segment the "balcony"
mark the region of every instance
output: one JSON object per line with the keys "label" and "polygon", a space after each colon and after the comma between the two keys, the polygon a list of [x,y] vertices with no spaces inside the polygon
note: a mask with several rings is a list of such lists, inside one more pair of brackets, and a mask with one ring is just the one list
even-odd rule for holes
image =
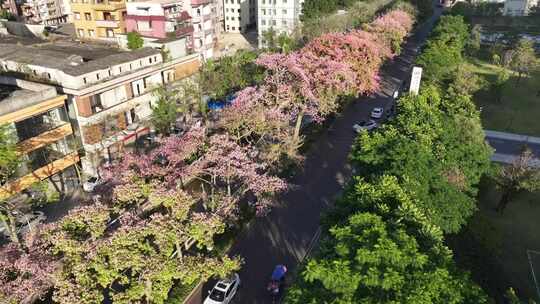
{"label": "balcony", "polygon": [[192,34],[194,30],[193,26],[186,26],[188,27],[183,27],[178,29],[174,32],[176,37],[183,37],[188,36]]}
{"label": "balcony", "polygon": [[125,8],[126,7],[125,2],[121,1],[98,0],[92,2],[93,8],[98,11],[113,11]]}
{"label": "balcony", "polygon": [[96,20],[96,25],[97,27],[112,28],[118,28],[119,26],[119,21],[113,20]]}
{"label": "balcony", "polygon": [[35,183],[40,181],[61,171],[75,164],[80,160],[76,152],[73,152],[68,154],[61,158],[55,160],[17,179],[8,183],[0,188],[0,199],[6,198],[19,192],[29,187]]}
{"label": "balcony", "polygon": [[212,1],[209,0],[192,0],[191,2],[192,6],[196,6],[208,4]]}

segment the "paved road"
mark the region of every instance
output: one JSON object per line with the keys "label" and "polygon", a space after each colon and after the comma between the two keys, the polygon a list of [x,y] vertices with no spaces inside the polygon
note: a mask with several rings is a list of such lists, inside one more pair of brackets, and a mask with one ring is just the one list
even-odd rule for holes
{"label": "paved road", "polygon": [[525,144],[533,153],[537,158],[540,158],[540,143],[526,143],[522,141],[518,140],[509,139],[497,138],[486,136],[488,142],[495,150],[495,154],[515,155],[519,155],[521,151]]}
{"label": "paved road", "polygon": [[[352,125],[360,120],[368,117],[372,108],[378,106],[389,108],[393,101],[391,95],[401,82],[409,73],[412,60],[415,56],[417,47],[425,41],[440,13],[438,9],[435,15],[413,36],[409,39],[403,50],[402,55],[383,67],[381,92],[370,97],[362,98],[348,107],[341,116],[336,119],[329,128],[313,145],[305,160],[304,170],[290,181],[295,187],[280,197],[281,206],[276,208],[266,217],[255,220],[238,239],[231,249],[231,255],[238,255],[244,258],[245,263],[240,273],[242,285],[233,303],[259,304],[271,302],[265,288],[274,266],[281,263],[287,265],[292,272],[303,258],[319,226],[320,215],[340,194],[351,173],[347,158],[355,136],[352,130]],[[206,284],[202,295],[206,295],[210,284]]]}

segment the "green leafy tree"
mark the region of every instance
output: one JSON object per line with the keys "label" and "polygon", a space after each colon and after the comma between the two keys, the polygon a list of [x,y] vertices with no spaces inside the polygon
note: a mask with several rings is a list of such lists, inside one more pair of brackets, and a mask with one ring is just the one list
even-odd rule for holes
{"label": "green leafy tree", "polygon": [[226,98],[230,94],[251,85],[257,84],[263,79],[264,71],[262,67],[255,64],[258,54],[250,51],[237,51],[234,55],[222,57],[218,60],[208,60],[201,68],[200,78],[194,81],[200,86],[203,93],[213,98],[220,100]]}
{"label": "green leafy tree", "polygon": [[481,25],[474,25],[471,31],[469,39],[467,43],[467,50],[470,55],[471,55],[478,54],[476,53],[480,50],[481,44],[481,31],[482,29]]}
{"label": "green leafy tree", "polygon": [[151,120],[158,133],[165,135],[169,134],[171,129],[177,118],[177,109],[175,91],[167,91],[167,89],[161,87],[154,90],[154,94],[157,96],[157,101],[152,107],[152,113]]}
{"label": "green leafy tree", "polygon": [[491,150],[485,142],[478,113],[469,96],[453,96],[449,99],[441,97],[439,92],[434,88],[426,88],[420,95],[407,97],[400,99],[399,113],[393,121],[387,124],[378,132],[361,134],[353,148],[351,159],[361,172],[369,176],[378,176],[384,174],[400,176],[403,187],[418,198],[420,207],[444,232],[457,232],[476,208],[475,200],[476,186],[481,176],[489,170]]}
{"label": "green leafy tree", "polygon": [[502,193],[498,204],[496,208],[498,212],[503,213],[506,207],[517,194],[524,191],[535,191],[540,189],[540,169],[536,168],[532,163],[534,159],[532,152],[528,149],[525,149],[517,159],[510,165],[501,167],[498,173],[495,177],[496,184]]}
{"label": "green leafy tree", "polygon": [[522,39],[518,41],[517,45],[512,52],[512,55],[510,65],[511,68],[518,73],[517,83],[519,82],[523,76],[528,74],[530,70],[532,70],[536,68],[538,64],[538,60],[535,53],[534,45],[532,41],[527,39]]}
{"label": "green leafy tree", "polygon": [[469,38],[469,29],[462,16],[443,16],[433,32],[433,36],[428,42],[424,51],[419,57],[417,61],[424,69],[424,74],[428,81],[437,83],[441,83],[450,78],[452,74],[460,65],[463,61],[462,53]]}
{"label": "green leafy tree", "polygon": [[127,47],[131,50],[133,50],[138,49],[142,47],[144,43],[144,41],[139,33],[135,32],[129,32],[127,35]]}
{"label": "green leafy tree", "polygon": [[486,86],[486,81],[471,70],[470,66],[462,64],[456,69],[451,82],[448,89],[448,93],[452,96],[467,95],[471,95],[478,91]]}
{"label": "green leafy tree", "polygon": [[15,172],[20,163],[20,160],[16,150],[16,143],[13,134],[10,129],[7,125],[2,125],[4,126],[0,126],[0,186],[5,184],[10,176]]}
{"label": "green leafy tree", "polygon": [[265,42],[265,48],[271,51],[275,51],[277,48],[277,36],[278,34],[273,27],[270,27],[270,28],[262,33],[263,38]]}
{"label": "green leafy tree", "polygon": [[492,82],[491,87],[492,91],[494,94],[497,102],[501,102],[502,101],[504,89],[510,77],[510,73],[507,69],[503,67],[499,67],[498,71],[497,72],[496,79]]}
{"label": "green leafy tree", "polygon": [[299,283],[291,288],[286,299],[288,303],[457,303],[488,303],[485,294],[471,282],[467,275],[456,270],[452,260],[450,250],[443,245],[440,228],[430,224],[428,218],[416,207],[416,203],[406,191],[400,187],[395,177],[385,176],[371,184],[357,177],[325,222],[325,230],[317,256],[309,261],[300,275]]}
{"label": "green leafy tree", "polygon": [[304,21],[321,18],[322,16],[330,14],[335,12],[338,8],[339,0],[306,0],[303,4],[302,9],[302,13],[300,17],[301,21]]}
{"label": "green leafy tree", "polygon": [[283,32],[278,35],[277,40],[277,44],[282,53],[288,54],[289,53],[295,48],[295,42],[294,38],[290,37],[286,32]]}

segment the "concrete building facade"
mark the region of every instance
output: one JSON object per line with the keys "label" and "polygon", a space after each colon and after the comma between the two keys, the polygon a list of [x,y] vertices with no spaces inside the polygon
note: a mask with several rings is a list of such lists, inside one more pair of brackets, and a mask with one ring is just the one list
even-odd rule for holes
{"label": "concrete building facade", "polygon": [[200,65],[199,54],[194,54],[164,61],[160,49],[144,48],[129,52],[101,48],[81,50],[74,46],[52,46],[47,50],[42,46],[38,49],[30,46],[8,45],[0,45],[0,66],[3,70],[15,72],[55,85],[58,91],[66,95],[66,108],[75,136],[80,142],[85,155],[81,156],[82,171],[88,176],[99,176],[99,166],[121,157],[125,147],[130,145],[139,137],[150,131],[149,119],[151,114],[151,104],[156,99],[151,89],[190,76],[196,72]]}
{"label": "concrete building facade", "polygon": [[127,32],[137,32],[145,37],[162,39],[167,38],[173,39],[185,37],[188,49],[193,49],[193,34],[194,30],[189,13],[191,7],[187,5],[187,11],[183,1],[173,0],[152,0],[144,1],[137,0],[126,3],[127,11],[126,22]]}
{"label": "concrete building facade", "polygon": [[75,26],[75,32],[79,38],[97,39],[114,40],[117,34],[126,33],[125,18],[127,14],[125,0],[71,0],[70,4],[72,13],[72,19]]}
{"label": "concrete building facade", "polygon": [[26,21],[31,23],[49,25],[54,25],[64,23],[68,21],[69,5],[62,0],[27,0],[21,7],[23,15]]}
{"label": "concrete building facade", "polygon": [[290,34],[300,23],[300,17],[304,0],[257,0],[257,13],[258,43],[259,47],[263,47],[267,45],[263,34],[271,29],[278,35],[283,32]]}
{"label": "concrete building facade", "polygon": [[527,16],[532,8],[540,4],[538,0],[507,0],[504,2],[504,6],[503,15],[508,16]]}
{"label": "concrete building facade", "polygon": [[255,25],[257,20],[256,16],[257,10],[256,11],[257,4],[257,0],[224,0],[224,15],[225,19],[224,23],[226,32],[243,32],[247,31],[250,26]]}
{"label": "concrete building facade", "polygon": [[10,177],[6,183],[0,186],[0,199],[12,196],[28,188],[37,182],[48,179],[59,189],[66,190],[74,187],[73,183],[78,183],[78,177],[74,167],[79,161],[78,155],[72,129],[67,112],[65,104],[67,96],[58,94],[55,87],[4,76],[0,76],[0,100],[0,125],[6,125],[15,140],[17,153],[20,157],[21,163],[14,174]]}

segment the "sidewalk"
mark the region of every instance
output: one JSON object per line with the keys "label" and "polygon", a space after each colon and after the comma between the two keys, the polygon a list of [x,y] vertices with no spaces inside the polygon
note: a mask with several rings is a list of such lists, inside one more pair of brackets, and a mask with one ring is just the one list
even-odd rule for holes
{"label": "sidewalk", "polygon": [[[488,130],[484,130],[487,139],[490,144],[496,151],[499,150],[505,151],[503,153],[499,152],[492,155],[491,160],[495,162],[510,164],[514,162],[518,158],[522,145],[529,145],[534,154],[538,156],[538,145],[540,145],[540,138],[531,136],[516,134]],[[531,160],[531,166],[540,168],[540,160],[538,157]]]}
{"label": "sidewalk", "polygon": [[487,138],[493,138],[507,140],[516,141],[525,143],[529,143],[540,144],[540,137],[536,137],[525,135],[495,131],[489,130],[484,130],[485,133]]}

